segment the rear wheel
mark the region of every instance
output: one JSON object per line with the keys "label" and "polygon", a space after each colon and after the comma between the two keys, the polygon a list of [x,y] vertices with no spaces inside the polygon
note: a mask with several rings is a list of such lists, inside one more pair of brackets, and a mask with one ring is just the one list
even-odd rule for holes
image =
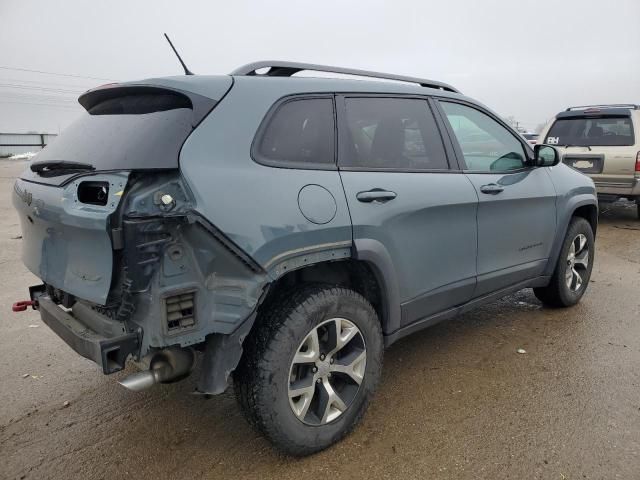
{"label": "rear wheel", "polygon": [[594,252],[594,238],[592,228],[588,221],[580,217],[574,217],[571,221],[551,280],[548,286],[534,289],[535,296],[544,303],[551,306],[564,307],[575,305],[582,297],[589,283],[593,264]]}
{"label": "rear wheel", "polygon": [[244,356],[234,376],[236,394],[246,416],[279,450],[292,455],[307,455],[326,448],[347,434],[357,423],[363,415],[380,378],[383,346],[381,329],[375,310],[361,295],[348,289],[316,285],[303,288],[273,303],[246,342]]}

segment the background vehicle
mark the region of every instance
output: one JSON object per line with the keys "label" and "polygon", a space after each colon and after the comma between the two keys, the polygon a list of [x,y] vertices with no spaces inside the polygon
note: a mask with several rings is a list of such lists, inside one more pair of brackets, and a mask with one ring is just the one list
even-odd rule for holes
{"label": "background vehicle", "polygon": [[539,136],[540,135],[536,133],[524,132],[520,134],[525,138],[525,139],[532,147],[536,145],[538,141]]}
{"label": "background vehicle", "polygon": [[636,202],[640,219],[640,106],[633,104],[613,104],[572,107],[558,114],[541,133],[544,143],[554,145],[560,148],[564,163],[591,177],[594,180],[600,201],[615,201],[623,197]]}
{"label": "background vehicle", "polygon": [[[148,368],[120,382],[134,391],[186,377],[193,369],[194,348],[204,351],[197,391],[208,394],[222,393],[232,372],[238,399],[249,420],[284,452],[300,455],[326,448],[350,431],[362,416],[380,378],[383,348],[404,336],[513,291],[529,287],[548,305],[567,306],[577,303],[587,287],[593,261],[597,213],[595,190],[590,179],[559,163],[558,151],[548,146],[531,147],[495,114],[441,82],[385,74],[286,62],[262,62],[244,66],[228,76],[183,76],[104,86],[79,97],[88,113],[41,153],[16,183],[13,201],[20,216],[24,242],[23,261],[45,283],[30,289],[31,300],[47,324],[80,354],[97,362],[106,374],[121,370],[130,355]],[[404,81],[397,83],[290,77],[303,69]]]}

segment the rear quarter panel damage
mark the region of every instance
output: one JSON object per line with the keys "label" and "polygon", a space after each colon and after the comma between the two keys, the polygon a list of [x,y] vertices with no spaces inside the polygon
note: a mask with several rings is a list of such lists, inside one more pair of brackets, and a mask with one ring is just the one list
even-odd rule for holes
{"label": "rear quarter panel damage", "polygon": [[[254,311],[266,282],[266,273],[244,256],[240,250],[215,232],[219,231],[205,219],[193,211],[193,200],[181,177],[175,173],[142,178],[132,186],[126,197],[122,219],[122,226],[125,248],[122,254],[123,274],[122,282],[127,282],[131,293],[135,295],[135,310],[130,320],[144,329],[143,350],[175,344],[186,346],[201,343],[211,333],[231,334]],[[193,303],[194,323],[170,327],[167,299],[190,293]],[[162,207],[157,198],[168,193],[176,203],[168,209]]]}

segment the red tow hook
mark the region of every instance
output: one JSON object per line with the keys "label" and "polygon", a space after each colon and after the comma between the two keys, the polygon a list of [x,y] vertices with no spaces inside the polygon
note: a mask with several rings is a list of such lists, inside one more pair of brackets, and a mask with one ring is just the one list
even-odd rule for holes
{"label": "red tow hook", "polygon": [[14,312],[18,312],[25,311],[29,306],[33,307],[35,303],[35,301],[31,300],[22,300],[24,301],[19,301],[14,303],[12,306],[12,311]]}

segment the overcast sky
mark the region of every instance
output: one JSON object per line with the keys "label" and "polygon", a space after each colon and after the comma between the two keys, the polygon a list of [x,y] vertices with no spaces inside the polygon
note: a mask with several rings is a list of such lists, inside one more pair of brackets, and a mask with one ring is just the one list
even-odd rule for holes
{"label": "overcast sky", "polygon": [[[0,0],[0,132],[58,132],[82,112],[75,99],[83,90],[113,80],[127,80],[182,73],[178,63],[161,34],[167,31],[194,73],[225,74],[240,65],[260,59],[291,60],[368,69],[424,77],[451,83],[464,93],[483,102],[503,116],[514,116],[529,130],[568,105],[640,101],[640,0],[516,0],[380,1],[376,0],[256,1],[174,1]],[[38,74],[14,69],[25,69],[95,78]]]}

